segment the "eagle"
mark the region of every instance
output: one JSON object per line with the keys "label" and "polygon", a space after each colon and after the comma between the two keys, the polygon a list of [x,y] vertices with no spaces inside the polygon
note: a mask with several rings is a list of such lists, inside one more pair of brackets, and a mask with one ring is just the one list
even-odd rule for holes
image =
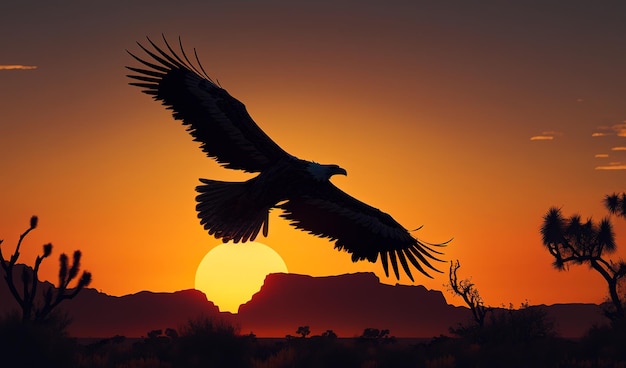
{"label": "eagle", "polygon": [[281,210],[280,216],[296,228],[331,241],[337,249],[350,252],[353,262],[365,260],[374,263],[380,258],[385,273],[389,278],[389,262],[397,279],[400,279],[399,264],[410,279],[414,281],[410,265],[426,276],[432,278],[426,269],[441,272],[430,263],[434,261],[444,262],[436,256],[443,254],[435,248],[445,246],[449,241],[441,243],[429,243],[417,239],[388,214],[351,196],[332,184],[330,180],[333,175],[347,175],[346,169],[334,164],[322,164],[297,158],[280,147],[255,123],[243,104],[210,78],[204,69],[194,48],[195,63],[190,61],[179,38],[179,52],[175,52],[163,35],[164,46],[159,47],[148,37],[148,45],[137,44],[145,54],[142,58],[126,50],[141,66],[126,66],[133,74],[126,75],[133,80],[129,84],[138,87],[173,112],[173,118],[181,121],[205,154],[214,159],[223,167],[258,174],[245,182],[229,182],[201,178],[197,187],[196,208],[200,223],[209,234],[225,242],[231,241],[235,243],[255,240],[258,234],[268,235],[269,214],[272,209]]}

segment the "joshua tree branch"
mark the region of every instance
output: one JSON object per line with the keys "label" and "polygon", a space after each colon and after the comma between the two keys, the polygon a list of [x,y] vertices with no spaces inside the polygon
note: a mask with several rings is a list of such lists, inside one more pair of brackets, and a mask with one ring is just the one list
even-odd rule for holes
{"label": "joshua tree branch", "polygon": [[68,290],[69,283],[78,275],[80,265],[81,251],[75,251],[74,254],[72,267],[68,270],[67,263],[67,257],[64,253],[60,257],[59,287],[56,290],[56,295],[53,299],[53,292],[52,288],[48,289],[43,295],[44,301],[43,306],[39,308],[34,308],[38,285],[38,273],[41,263],[52,253],[52,244],[48,243],[43,246],[43,254],[36,257],[32,275],[27,268],[23,268],[21,277],[23,289],[21,294],[17,289],[14,278],[14,269],[20,254],[19,250],[24,239],[28,233],[37,227],[38,220],[36,216],[32,216],[30,222],[30,226],[19,238],[15,251],[8,261],[4,257],[1,250],[2,240],[0,240],[0,265],[4,271],[4,277],[8,287],[12,295],[22,310],[22,321],[32,320],[34,311],[34,320],[39,321],[43,321],[52,310],[56,307],[64,300],[74,298],[84,287],[88,286],[91,281],[91,274],[85,271],[79,280],[76,288]]}

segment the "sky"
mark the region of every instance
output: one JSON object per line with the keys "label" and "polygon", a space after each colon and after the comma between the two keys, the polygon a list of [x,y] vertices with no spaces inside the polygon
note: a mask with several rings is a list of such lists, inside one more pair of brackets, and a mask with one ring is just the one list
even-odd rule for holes
{"label": "sky", "polygon": [[[407,228],[424,227],[413,235],[428,242],[453,240],[445,250],[444,259],[461,261],[460,278],[470,277],[489,306],[603,301],[607,286],[598,274],[581,265],[564,272],[556,271],[539,235],[543,215],[555,205],[567,216],[575,213],[598,220],[608,215],[601,202],[605,195],[626,190],[626,4],[622,1],[381,1],[325,0],[313,2],[269,1],[57,1],[25,1],[4,3],[0,15],[0,232],[4,252],[9,254],[32,214],[40,217],[40,224],[23,245],[20,261],[31,264],[45,242],[54,243],[54,255],[79,249],[83,252],[82,267],[93,273],[92,287],[115,296],[144,291],[172,291],[193,288],[196,268],[207,252],[221,243],[204,232],[196,217],[194,189],[201,177],[223,180],[246,180],[252,176],[222,168],[205,156],[171,113],[129,84],[124,66],[137,64],[125,51],[137,52],[147,36],[160,43],[162,33],[175,42],[179,36],[188,51],[195,48],[208,74],[243,103],[260,127],[289,153],[304,159],[341,165],[349,176],[333,176],[332,183],[359,199],[391,214]],[[411,284],[409,279],[386,278],[380,264],[352,263],[348,254],[334,250],[331,243],[292,228],[273,211],[267,238],[257,238],[281,255],[289,272],[319,276],[374,271],[387,284]],[[448,263],[441,263],[434,278],[417,277],[415,283],[443,292],[450,303],[463,305],[446,290]],[[613,217],[618,247],[613,259],[626,258],[626,220]],[[55,282],[59,264],[53,259],[43,263],[40,277]]]}

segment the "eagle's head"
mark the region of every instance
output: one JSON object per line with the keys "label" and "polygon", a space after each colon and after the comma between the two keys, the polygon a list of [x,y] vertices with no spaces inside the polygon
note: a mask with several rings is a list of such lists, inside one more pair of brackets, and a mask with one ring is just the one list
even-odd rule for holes
{"label": "eagle's head", "polygon": [[318,181],[329,181],[330,177],[336,174],[347,175],[347,171],[339,166],[334,164],[321,164],[314,162],[310,162],[307,167],[308,172]]}

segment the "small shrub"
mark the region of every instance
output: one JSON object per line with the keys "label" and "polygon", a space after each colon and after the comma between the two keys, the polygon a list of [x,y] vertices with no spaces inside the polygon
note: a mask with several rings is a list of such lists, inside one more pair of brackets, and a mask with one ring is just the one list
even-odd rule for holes
{"label": "small shrub", "polygon": [[175,341],[175,348],[173,359],[174,366],[190,367],[249,367],[251,340],[246,336],[240,336],[236,327],[220,319],[203,316],[189,321],[186,325],[180,328],[179,336]]}
{"label": "small shrub", "polygon": [[39,323],[31,321],[24,322],[16,312],[0,319],[0,365],[7,368],[16,367],[71,367],[74,363],[76,345],[75,341],[67,336],[64,328],[68,324],[65,316],[59,313],[48,316],[46,323]]}

